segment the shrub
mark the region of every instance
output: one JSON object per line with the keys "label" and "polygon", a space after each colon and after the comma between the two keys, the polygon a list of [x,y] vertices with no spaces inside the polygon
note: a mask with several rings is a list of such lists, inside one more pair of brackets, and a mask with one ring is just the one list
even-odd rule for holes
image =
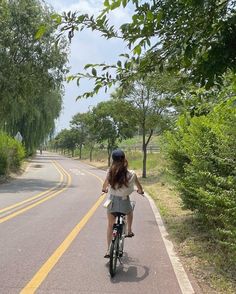
{"label": "shrub", "polygon": [[5,175],[9,173],[11,171],[15,171],[19,168],[23,158],[24,158],[25,154],[24,148],[22,146],[19,142],[14,139],[3,133],[0,133],[0,175]]}
{"label": "shrub", "polygon": [[202,220],[214,239],[234,254],[236,261],[236,174],[236,150],[235,146],[236,138],[236,98],[231,99],[216,106],[212,112],[205,116],[189,118],[187,115],[183,116],[179,119],[177,129],[173,132],[168,132],[165,137],[165,148],[168,159],[169,157],[170,166],[177,181],[177,185],[185,207],[197,213]]}

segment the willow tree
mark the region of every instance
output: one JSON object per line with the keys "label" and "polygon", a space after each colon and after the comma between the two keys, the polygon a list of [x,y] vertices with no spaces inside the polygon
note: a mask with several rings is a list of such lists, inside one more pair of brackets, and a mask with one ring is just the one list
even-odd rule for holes
{"label": "willow tree", "polygon": [[[20,130],[23,137],[23,141],[29,154],[33,152],[36,147],[45,140],[48,135],[54,129],[54,121],[59,115],[62,103],[62,81],[66,70],[65,66],[67,59],[67,45],[62,39],[60,43],[56,43],[55,30],[51,17],[52,13],[47,6],[36,0],[22,0],[18,1],[14,0],[10,1],[2,0],[0,6],[0,20],[1,24],[0,41],[0,114],[1,118],[0,127],[13,136]],[[37,39],[37,33],[41,25],[47,23],[48,29],[42,38]]]}

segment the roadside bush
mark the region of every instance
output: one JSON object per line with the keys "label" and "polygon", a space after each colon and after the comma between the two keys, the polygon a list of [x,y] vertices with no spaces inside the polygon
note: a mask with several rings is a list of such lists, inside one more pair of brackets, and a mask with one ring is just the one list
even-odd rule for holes
{"label": "roadside bush", "polygon": [[231,99],[216,106],[212,112],[205,116],[195,117],[191,118],[185,115],[180,118],[178,122],[177,129],[173,132],[166,133],[165,138],[165,145],[166,154],[169,160],[171,169],[177,181],[177,185],[185,207],[196,212],[203,222],[205,227],[208,231],[214,240],[224,248],[231,254],[231,261],[236,261],[236,150],[235,146],[236,138],[236,98]]}
{"label": "roadside bush", "polygon": [[0,175],[5,175],[9,173],[11,171],[16,171],[20,167],[23,157],[24,159],[25,153],[24,149],[22,146],[19,142],[14,139],[3,133],[0,133]]}

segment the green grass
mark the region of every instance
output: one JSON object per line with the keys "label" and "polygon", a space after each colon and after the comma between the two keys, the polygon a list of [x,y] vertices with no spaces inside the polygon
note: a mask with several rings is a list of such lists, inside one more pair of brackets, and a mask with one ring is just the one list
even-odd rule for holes
{"label": "green grass", "polygon": [[[129,167],[132,169],[137,170],[141,170],[142,168],[142,164],[143,156],[142,152],[137,152],[127,152],[126,155],[127,159],[129,163]],[[160,157],[160,153],[148,153],[147,158],[147,170],[151,170],[155,169],[158,165],[158,162]]]}
{"label": "green grass", "polygon": [[[135,145],[142,145],[142,136],[135,136],[135,137],[128,139],[124,140],[118,145],[123,146],[131,147]],[[159,146],[160,142],[160,136],[153,135],[149,143],[151,145],[155,145]]]}

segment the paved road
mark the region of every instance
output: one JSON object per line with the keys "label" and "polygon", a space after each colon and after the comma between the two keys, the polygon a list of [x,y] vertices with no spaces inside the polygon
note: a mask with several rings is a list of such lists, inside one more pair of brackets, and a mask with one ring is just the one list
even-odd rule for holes
{"label": "paved road", "polygon": [[106,212],[101,203],[105,200],[101,193],[101,185],[106,173],[88,165],[50,153],[45,153],[36,157],[22,176],[11,182],[0,185],[0,293],[76,293],[82,294],[89,293],[157,293],[167,294],[194,293],[181,290],[154,216],[148,200],[133,192],[132,199],[136,201],[134,225],[135,238],[126,239],[124,264],[118,268],[117,275],[112,280],[109,275],[107,260],[103,258],[106,248]]}

